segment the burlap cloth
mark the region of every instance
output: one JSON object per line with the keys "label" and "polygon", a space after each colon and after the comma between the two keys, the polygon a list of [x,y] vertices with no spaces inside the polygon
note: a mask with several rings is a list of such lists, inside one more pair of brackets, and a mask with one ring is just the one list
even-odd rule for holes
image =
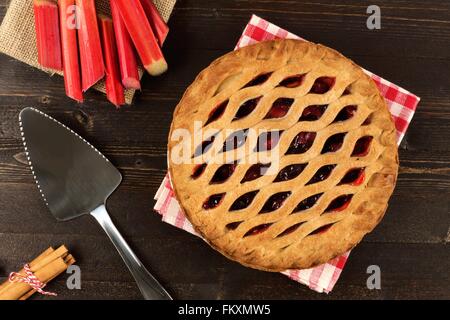
{"label": "burlap cloth", "polygon": [[[8,55],[16,59],[50,74],[54,74],[55,71],[43,68],[38,63],[33,8],[33,0],[11,0],[10,4],[2,23],[0,27],[0,52]],[[153,0],[156,6],[165,20],[168,21],[174,6],[177,0]],[[110,15],[109,0],[96,0],[97,12]],[[126,90],[125,97],[127,104],[131,104],[136,90]],[[94,86],[94,88],[102,92],[105,92],[104,80]],[[144,74],[141,69],[140,75]],[[56,73],[62,75],[61,71]]]}

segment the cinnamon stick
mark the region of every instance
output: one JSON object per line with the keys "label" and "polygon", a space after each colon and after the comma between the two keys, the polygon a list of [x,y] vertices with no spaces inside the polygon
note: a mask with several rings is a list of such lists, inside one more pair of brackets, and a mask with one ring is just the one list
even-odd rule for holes
{"label": "cinnamon stick", "polygon": [[[54,254],[55,250],[51,247],[50,247],[42,253],[35,259],[29,263],[30,267],[33,272],[37,269],[36,266],[39,267],[43,264],[41,263],[44,262],[44,265],[48,263],[47,261],[52,260],[54,259],[52,255],[49,260],[49,255]],[[5,281],[0,287],[0,298],[2,295],[3,291],[9,290],[9,288],[15,284],[8,281]],[[26,270],[22,269],[17,273],[24,276],[25,275],[25,271]],[[62,248],[58,248],[59,251]]]}
{"label": "cinnamon stick", "polygon": [[45,256],[40,260],[39,260],[35,263],[30,263],[30,268],[32,272],[36,272],[38,270],[42,268],[52,261],[58,258],[59,257],[65,257],[68,253],[68,249],[63,245],[51,253]]}
{"label": "cinnamon stick", "polygon": [[[72,255],[69,254],[67,249],[64,245],[56,249],[50,248],[46,250],[35,259],[29,263],[30,269],[39,280],[44,283],[47,283],[66,270],[69,265],[73,264],[75,260]],[[7,280],[5,283],[0,286],[0,300],[9,300],[26,299],[36,292],[29,284],[20,282],[11,282]],[[22,275],[26,275],[23,269],[17,273]]]}
{"label": "cinnamon stick", "polygon": [[[38,291],[34,289],[31,289],[21,297],[17,300],[26,300],[30,297],[35,293]],[[75,263],[76,261],[73,257],[73,256],[69,254],[69,255],[66,256],[64,260],[67,266],[67,267]],[[48,281],[45,282],[46,284],[51,281],[59,275],[60,273],[53,275]]]}
{"label": "cinnamon stick", "polygon": [[[31,262],[30,263],[30,268],[32,268],[42,261],[47,256],[55,251],[54,248],[51,247],[47,249]],[[12,284],[11,282],[7,281],[0,285],[0,297],[3,291],[3,290],[7,290]],[[18,273],[22,275],[25,275],[25,273],[24,269],[21,269]]]}

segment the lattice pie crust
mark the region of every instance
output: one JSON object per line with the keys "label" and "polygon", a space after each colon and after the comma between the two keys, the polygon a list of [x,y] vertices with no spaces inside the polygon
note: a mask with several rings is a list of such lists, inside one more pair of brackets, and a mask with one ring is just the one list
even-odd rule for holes
{"label": "lattice pie crust", "polygon": [[[247,266],[268,271],[309,268],[326,262],[352,248],[379,223],[385,212],[397,178],[398,162],[395,127],[386,105],[375,84],[359,67],[336,51],[321,45],[295,40],[277,40],[256,44],[224,55],[201,72],[185,93],[175,111],[169,139],[169,170],[176,197],[191,223],[209,244],[226,256]],[[180,142],[173,139],[172,135],[179,129],[185,129],[194,136],[199,135],[193,121],[202,121],[203,129],[215,129],[214,139],[200,136],[201,145],[195,145],[195,141],[188,142],[192,160],[197,163],[181,163],[173,160]],[[234,141],[233,150],[223,151],[222,147],[228,140],[225,130],[244,131],[250,128],[266,132],[267,143],[259,148],[250,144],[256,141],[243,137]],[[276,170],[271,169],[272,163],[249,163],[243,160],[258,152],[277,152],[279,156]],[[223,164],[204,160],[239,150],[245,150],[243,158]],[[278,133],[280,138],[275,141],[270,136],[272,132]]]}

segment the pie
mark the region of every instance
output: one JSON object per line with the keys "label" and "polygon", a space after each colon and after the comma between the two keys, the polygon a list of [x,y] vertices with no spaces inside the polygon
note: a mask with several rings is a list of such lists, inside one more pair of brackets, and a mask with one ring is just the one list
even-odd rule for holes
{"label": "pie", "polygon": [[309,268],[327,262],[351,249],[381,221],[396,182],[398,170],[398,156],[395,127],[385,102],[372,79],[357,65],[336,51],[321,45],[299,40],[275,40],[255,44],[224,55],[201,72],[187,90],[175,110],[168,143],[170,177],[176,197],[190,222],[209,244],[224,255],[249,267],[270,271]]}

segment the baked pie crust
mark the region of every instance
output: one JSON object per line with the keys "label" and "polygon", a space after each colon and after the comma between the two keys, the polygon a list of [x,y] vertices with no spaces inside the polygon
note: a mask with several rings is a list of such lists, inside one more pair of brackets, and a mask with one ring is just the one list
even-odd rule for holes
{"label": "baked pie crust", "polygon": [[[169,138],[169,171],[176,197],[189,220],[208,243],[227,257],[249,267],[270,271],[308,268],[327,262],[351,249],[381,221],[396,182],[398,170],[398,157],[395,126],[385,102],[372,79],[357,65],[333,49],[317,44],[296,40],[275,40],[248,46],[222,56],[201,72],[185,93],[175,110]],[[252,156],[276,151],[277,157],[273,162],[244,161]],[[225,163],[211,160],[242,150],[239,158]],[[248,129],[265,133],[266,139],[247,139]],[[188,132],[194,139],[180,142],[178,132]],[[245,132],[240,138],[229,140],[229,132]],[[184,161],[175,160],[183,151],[188,150]],[[222,146],[231,141],[232,148],[224,150]]]}

